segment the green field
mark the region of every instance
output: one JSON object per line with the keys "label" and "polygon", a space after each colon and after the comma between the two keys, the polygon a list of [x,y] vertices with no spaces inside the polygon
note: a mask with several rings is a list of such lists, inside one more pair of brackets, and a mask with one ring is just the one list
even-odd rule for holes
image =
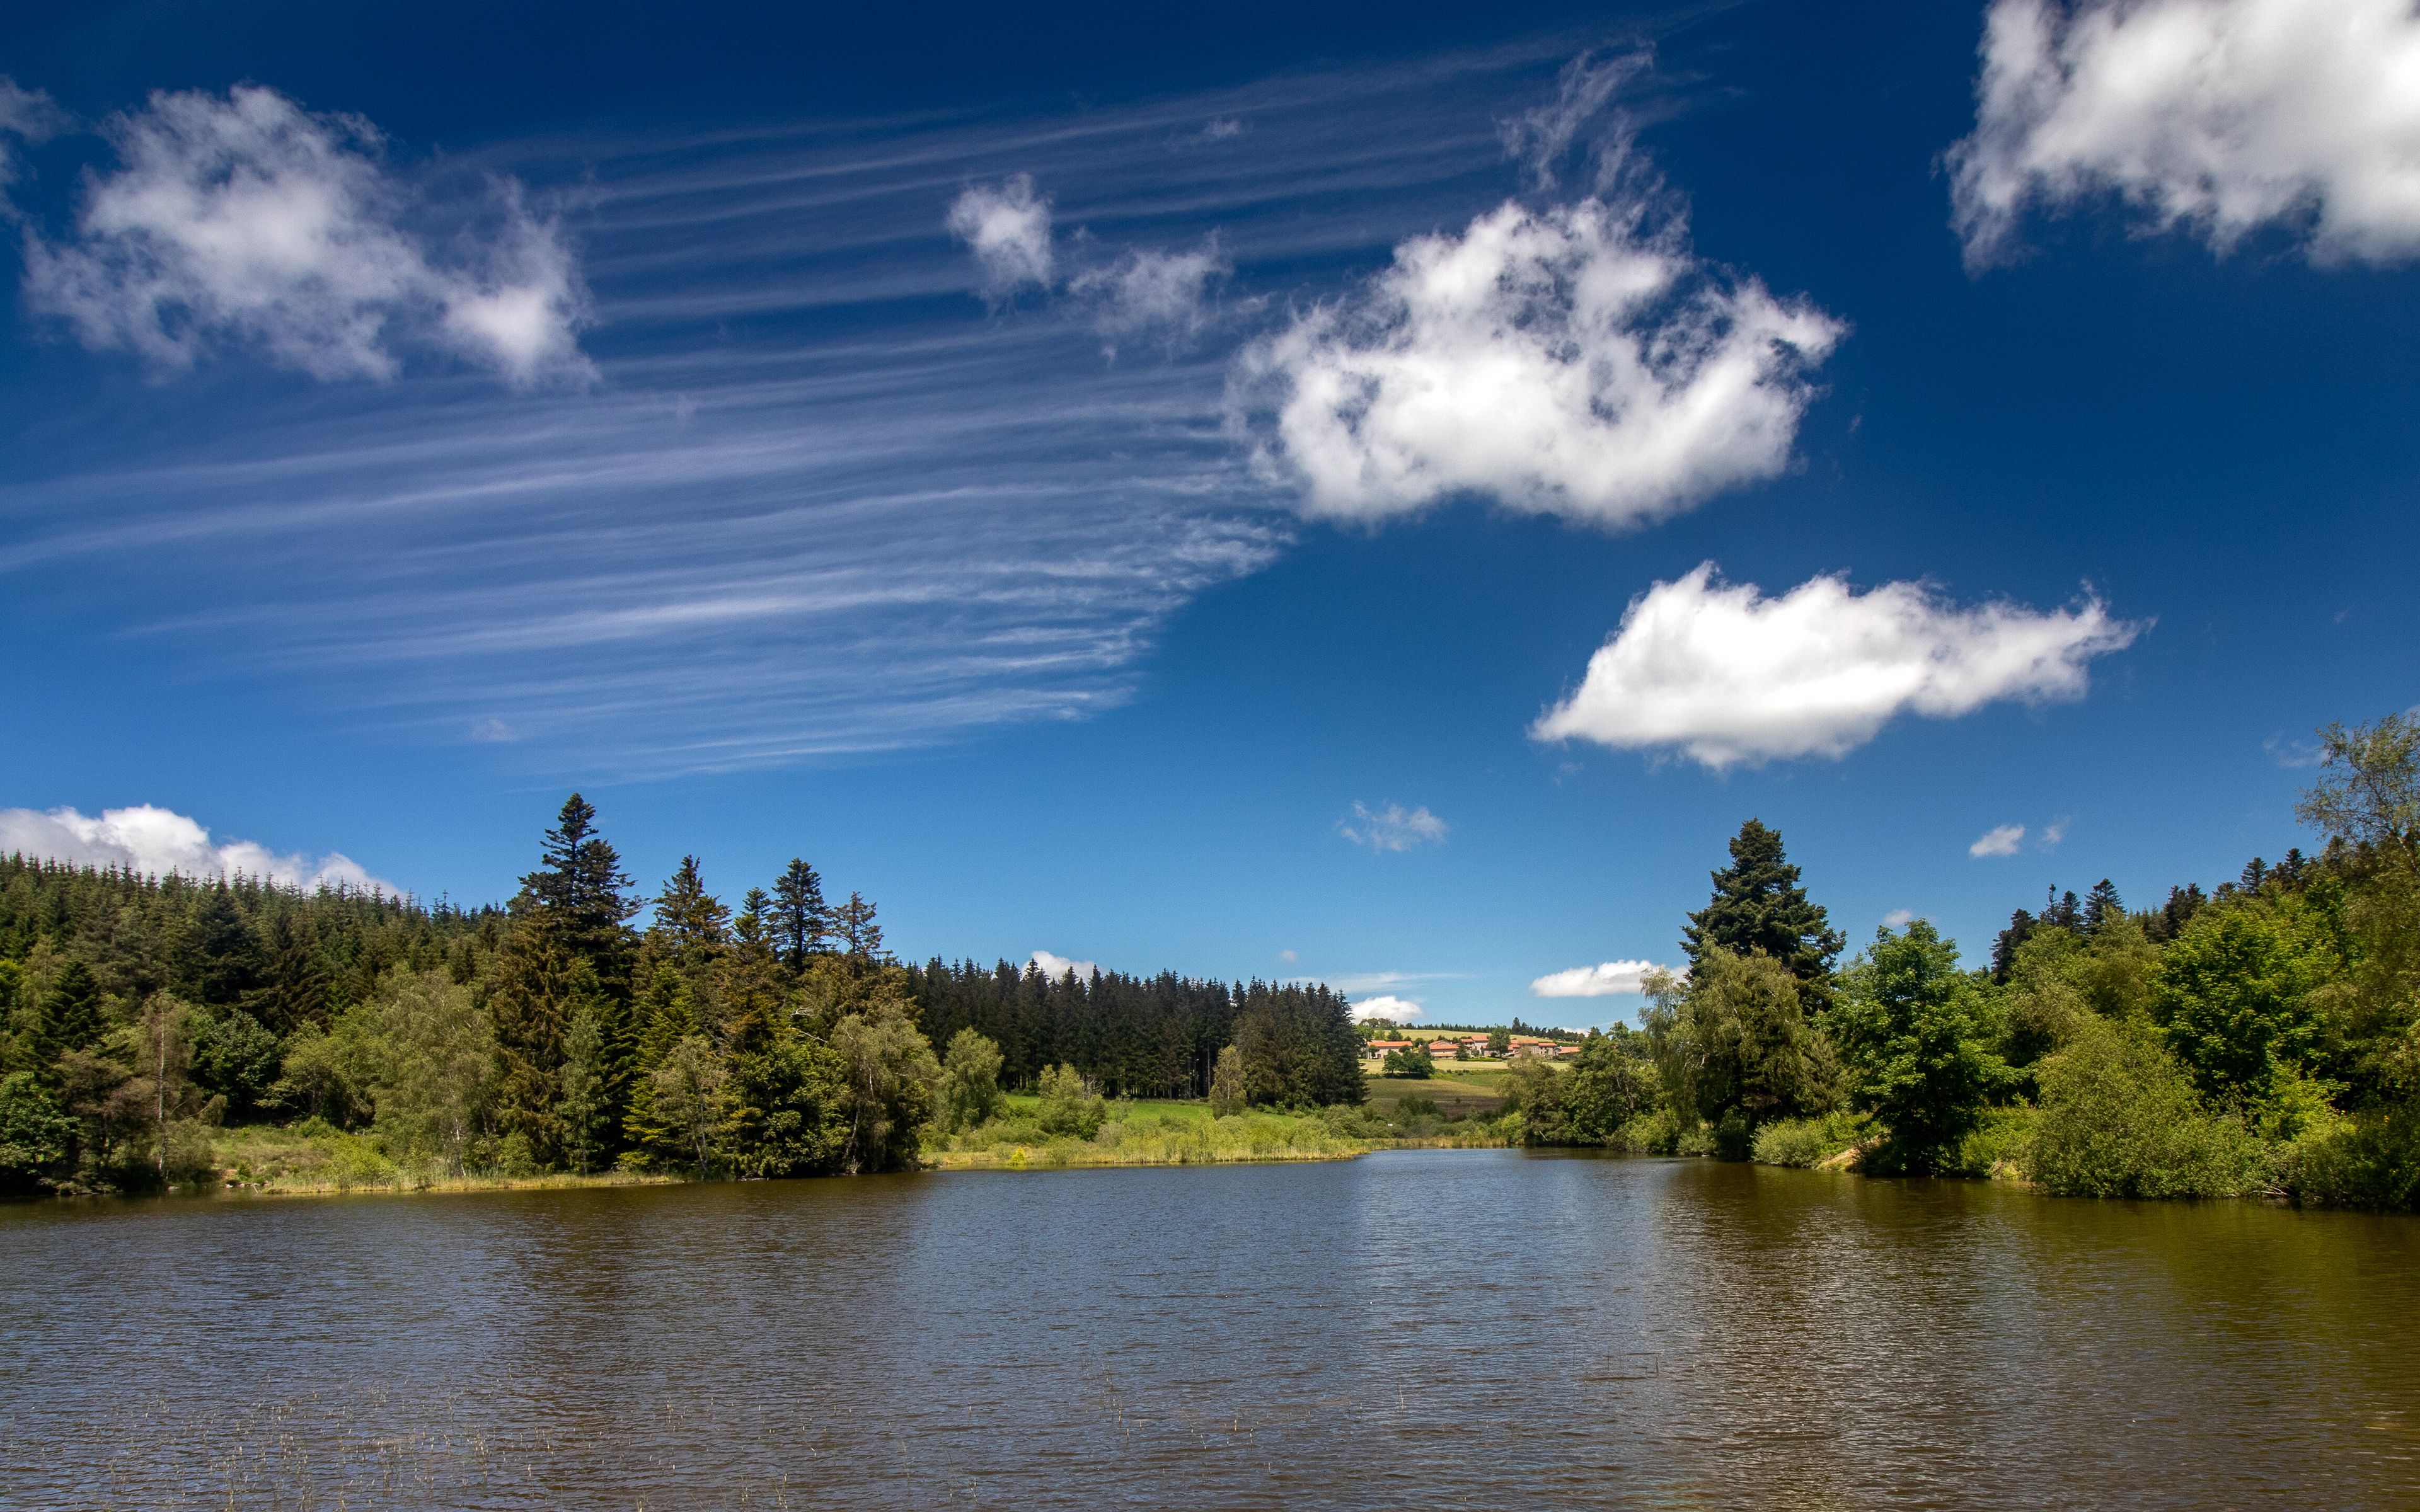
{"label": "green field", "polygon": [[1258,1110],[1239,1116],[1214,1118],[1206,1103],[1155,1100],[1115,1101],[1107,1105],[1107,1119],[1093,1139],[1044,1133],[1037,1122],[1042,1101],[1038,1096],[1011,1094],[1005,1116],[977,1129],[927,1145],[926,1159],[944,1169],[1208,1164],[1348,1158],[1385,1144],[1386,1131],[1363,1116],[1348,1111],[1293,1114]]}
{"label": "green field", "polygon": [[1443,1061],[1436,1064],[1435,1074],[1426,1079],[1387,1077],[1373,1065],[1365,1067],[1368,1093],[1373,1109],[1392,1119],[1405,1100],[1434,1103],[1438,1113],[1448,1118],[1490,1117],[1500,1111],[1504,1105],[1503,1080],[1510,1067],[1504,1062],[1468,1063]]}

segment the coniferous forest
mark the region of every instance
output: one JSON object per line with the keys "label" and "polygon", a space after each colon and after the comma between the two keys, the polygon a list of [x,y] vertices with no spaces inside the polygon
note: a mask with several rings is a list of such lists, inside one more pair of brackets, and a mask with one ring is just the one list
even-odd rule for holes
{"label": "coniferous forest", "polygon": [[[1009,1090],[1042,1094],[1041,1134],[1097,1132],[1103,1099],[1205,1099],[1212,1110],[1351,1108],[1365,1099],[1360,1041],[1344,998],[1322,986],[1116,975],[1048,978],[1030,965],[895,962],[870,900],[834,900],[803,859],[727,904],[688,857],[650,898],[636,892],[589,804],[571,796],[509,904],[470,911],[338,889],[305,893],[246,878],[147,877],[9,856],[0,872],[0,1181],[16,1193],[130,1191],[210,1177],[218,1130],[281,1125],[364,1151],[364,1158],[446,1176],[637,1171],[747,1178],[893,1170],[917,1165],[932,1140],[999,1123]],[[1651,978],[1639,1026],[1590,1034],[1569,1065],[1513,1059],[1500,1108],[1462,1132],[1465,1141],[1590,1147],[1900,1173],[2028,1179],[2055,1194],[2146,1196],[2269,1196],[2403,1210],[2420,1200],[2420,721],[2397,717],[2322,733],[2326,765],[2299,810],[2321,844],[2132,908],[2108,880],[2015,911],[1984,961],[1968,962],[1924,919],[1879,931],[1854,957],[1773,829],[1749,819],[1682,934],[1688,968]]]}
{"label": "coniferous forest", "polygon": [[264,1121],[359,1137],[380,1160],[451,1176],[632,1169],[756,1177],[891,1170],[914,1165],[928,1132],[997,1112],[1001,1088],[1061,1088],[1068,1097],[1206,1095],[1224,1049],[1241,1053],[1243,1103],[1294,1107],[1359,1102],[1358,1046],[1343,999],[1323,988],[1104,976],[1051,981],[1032,968],[897,964],[868,899],[827,900],[820,875],[802,859],[728,906],[687,857],[650,900],[636,896],[590,805],[574,794],[508,906],[469,912],[336,889],[304,893],[244,878],[146,877],[10,857],[0,861],[0,1180],[15,1190],[135,1190],[209,1174],[213,1129]]}

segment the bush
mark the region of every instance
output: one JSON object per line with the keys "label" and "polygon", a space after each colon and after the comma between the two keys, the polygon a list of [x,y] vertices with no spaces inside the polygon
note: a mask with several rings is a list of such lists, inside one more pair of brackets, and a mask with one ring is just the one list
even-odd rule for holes
{"label": "bush", "polygon": [[2278,1183],[2298,1200],[2325,1205],[2406,1211],[2420,1209],[2420,1106],[2368,1109],[2352,1117],[2314,1124],[2284,1150],[2277,1164]]}
{"label": "bush", "polygon": [[1955,1161],[1944,1167],[1945,1173],[1984,1178],[2023,1175],[2027,1147],[2032,1136],[2034,1113],[2030,1105],[2020,1104],[1985,1110],[1980,1122],[1962,1138]]}
{"label": "bush", "polygon": [[1415,1045],[1407,1049],[1388,1052],[1382,1062],[1382,1072],[1385,1076],[1414,1079],[1431,1079],[1434,1074],[1434,1060],[1430,1051],[1424,1045]]}
{"label": "bush", "polygon": [[2261,1183],[2263,1159],[2259,1145],[2237,1119],[2207,1111],[2183,1070],[2148,1028],[2102,1024],[2087,1028],[2068,1048],[2043,1060],[2040,1076],[2040,1100],[2024,1158],[2028,1173],[2053,1194],[2097,1196],[2161,1197],[2233,1196],[2256,1189]]}
{"label": "bush", "polygon": [[1800,1168],[1810,1167],[1854,1146],[1865,1131],[1865,1121],[1852,1115],[1837,1113],[1816,1118],[1778,1120],[1758,1129],[1751,1142],[1752,1158],[1758,1163]]}
{"label": "bush", "polygon": [[1047,1067],[1041,1075],[1039,1089],[1042,1101],[1037,1121],[1045,1134],[1066,1135],[1085,1140],[1094,1138],[1109,1116],[1104,1100],[1087,1085],[1086,1079],[1070,1064]]}
{"label": "bush", "polygon": [[0,1079],[0,1192],[39,1190],[68,1175],[77,1129],[76,1120],[63,1110],[30,1072],[17,1072]]}

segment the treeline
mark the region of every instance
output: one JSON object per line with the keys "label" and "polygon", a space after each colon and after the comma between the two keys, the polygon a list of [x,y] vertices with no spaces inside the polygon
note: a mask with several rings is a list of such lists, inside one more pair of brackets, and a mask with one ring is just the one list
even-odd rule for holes
{"label": "treeline", "polygon": [[1112,973],[1048,979],[1035,965],[949,964],[937,960],[908,972],[908,988],[926,1033],[937,1044],[970,1027],[1001,1047],[1003,1081],[1018,1088],[1035,1088],[1048,1066],[1069,1065],[1110,1097],[1201,1098],[1209,1095],[1219,1050],[1237,1041],[1241,1022],[1263,1042],[1249,1059],[1248,1094],[1254,1103],[1311,1107],[1360,1102],[1359,1042],[1346,1001],[1324,985],[1217,982],[1165,974],[1150,980]]}
{"label": "treeline", "polygon": [[573,795],[509,905],[473,912],[341,889],[304,892],[249,878],[153,877],[13,857],[0,859],[0,1190],[133,1190],[209,1174],[215,1132],[230,1123],[270,1123],[358,1136],[396,1167],[452,1177],[623,1167],[762,1177],[893,1169],[914,1164],[927,1134],[998,1114],[1001,1082],[1072,1097],[1218,1094],[1236,1105],[1359,1102],[1357,1047],[1344,1000],[1321,989],[1108,977],[1047,981],[1030,970],[901,966],[885,948],[875,904],[856,893],[830,903],[817,872],[801,859],[731,907],[707,888],[695,857],[686,857],[651,901],[639,899],[588,804]]}
{"label": "treeline", "polygon": [[1844,940],[1805,891],[1776,833],[1751,820],[1735,839],[1706,909],[1689,917],[1686,976],[1652,980],[1641,1026],[1593,1037],[1565,1074],[1518,1066],[1512,1093],[1526,1141],[1749,1157],[1783,1164],[1853,1163],[1866,1171],[2024,1176],[2057,1193],[2171,1197],[2266,1192],[2316,1201],[2407,1210],[2420,1204],[2420,722],[2397,715],[2369,727],[2323,730],[2324,771],[2297,811],[2326,841],[2318,858],[2257,859],[2215,890],[2180,885],[2155,910],[2131,911],[2105,878],[2083,897],[2055,891],[2041,911],[2017,910],[1983,968],[1962,969],[1955,948],[1924,920],[1885,930],[1843,967]]}

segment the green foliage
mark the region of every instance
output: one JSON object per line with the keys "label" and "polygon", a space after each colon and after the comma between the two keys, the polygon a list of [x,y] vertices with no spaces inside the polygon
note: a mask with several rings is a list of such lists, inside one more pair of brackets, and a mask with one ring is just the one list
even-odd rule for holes
{"label": "green foliage", "polygon": [[1346,999],[1324,986],[1273,985],[1254,982],[1244,991],[1235,1024],[1235,1041],[1244,1062],[1248,1101],[1253,1104],[1298,1107],[1360,1103],[1368,1096],[1360,1065],[1360,1048]]}
{"label": "green foliage", "polygon": [[728,1070],[705,1037],[692,1035],[672,1045],[653,1072],[651,1108],[669,1148],[661,1152],[693,1164],[694,1172],[702,1179],[718,1159],[727,1110]]}
{"label": "green foliage", "polygon": [[78,1125],[32,1072],[20,1071],[0,1078],[0,1193],[23,1193],[43,1190],[66,1179],[71,1170]]}
{"label": "green foliage", "polygon": [[2279,1155],[2276,1172],[2278,1185],[2297,1199],[2313,1204],[2420,1211],[2420,1102],[2372,1106],[2343,1118],[2313,1122]]}
{"label": "green foliage", "polygon": [[1707,907],[1690,916],[1683,939],[1694,971],[1716,949],[1741,958],[1761,954],[1782,964],[1802,986],[1808,1009],[1819,1008],[1826,998],[1832,964],[1846,942],[1838,931],[1830,928],[1825,911],[1810,900],[1800,883],[1800,869],[1787,862],[1779,833],[1750,818],[1729,845],[1732,864],[1711,874],[1714,890]]}
{"label": "green foliage", "polygon": [[2231,1196],[2253,1190],[2260,1183],[2263,1153],[2239,1119],[2207,1110],[2187,1073],[2145,1025],[2095,1023],[2040,1067],[2040,1100],[2024,1160],[2030,1176],[2051,1192],[2071,1196],[2160,1197]]}
{"label": "green foliage", "polygon": [[838,1170],[847,1150],[845,1065],[839,1051],[803,1035],[784,1035],[758,1052],[736,1057],[730,1089],[728,1141],[735,1167],[742,1176],[793,1177]]}
{"label": "green foliage", "polygon": [[193,1076],[204,1091],[223,1099],[224,1116],[230,1122],[257,1118],[271,1099],[284,1058],[284,1047],[274,1034],[251,1014],[240,1009],[228,1009],[198,1025],[194,1038]]}
{"label": "green foliage", "polygon": [[2154,1011],[2173,1049],[2206,1096],[2236,1096],[2257,1103],[2310,1066],[2322,1050],[2322,1022],[2313,999],[2314,990],[2337,974],[2343,952],[2329,920],[2301,898],[2261,897],[2206,909],[2195,916],[2160,958]]}
{"label": "green foliage", "polygon": [[1683,995],[1676,1029],[1682,1040],[1683,1088],[1697,1116],[1716,1127],[1738,1126],[1729,1144],[1742,1159],[1752,1130],[1773,1119],[1823,1110],[1834,1101],[1832,1052],[1826,1041],[1805,1022],[1799,981],[1782,963],[1762,953],[1742,957],[1712,944],[1703,950]]}
{"label": "green foliage", "polygon": [[585,1009],[576,1014],[566,1039],[564,1063],[558,1075],[563,1095],[557,1108],[573,1170],[584,1175],[593,1168],[595,1158],[612,1130],[611,1109],[607,1100],[606,1064],[607,1043],[597,1013]]}
{"label": "green foliage", "polygon": [[999,1084],[1002,1057],[998,1044],[969,1026],[952,1036],[942,1060],[936,1125],[943,1134],[957,1134],[980,1125],[999,1116],[1005,1103]]}
{"label": "green foliage", "polygon": [[1752,1159],[1761,1164],[1795,1167],[1810,1167],[1854,1148],[1865,1137],[1869,1126],[1862,1117],[1843,1112],[1835,1112],[1816,1118],[1782,1119],[1758,1128],[1751,1141]]}
{"label": "green foliage", "polygon": [[1089,1139],[1096,1135],[1108,1117],[1105,1101],[1073,1067],[1063,1065],[1047,1068],[1039,1081],[1040,1107],[1035,1122],[1044,1134]]}
{"label": "green foliage", "polygon": [[1241,1053],[1235,1045],[1228,1044],[1218,1051],[1207,1098],[1208,1103],[1215,1117],[1230,1117],[1242,1113],[1247,1105],[1247,1087]]}
{"label": "green foliage", "polygon": [[830,1042],[846,1072],[841,1105],[848,1126],[841,1167],[853,1172],[902,1169],[914,1165],[923,1128],[931,1115],[941,1071],[926,1040],[916,1026],[895,967],[885,967],[868,990],[861,1008],[844,1016],[832,1028]]}
{"label": "green foliage", "polygon": [[438,972],[398,973],[386,980],[368,1005],[357,1053],[363,1055],[377,1129],[388,1150],[404,1159],[434,1161],[451,1177],[459,1178],[468,1167],[473,1145],[491,1128],[499,1088],[495,1034],[470,992]]}
{"label": "green foliage", "polygon": [[1407,1048],[1388,1051],[1384,1057],[1381,1065],[1382,1074],[1388,1077],[1418,1079],[1431,1079],[1435,1073],[1434,1058],[1426,1045],[1417,1043]]}
{"label": "green foliage", "polygon": [[1958,1149],[1993,1097],[2010,1087],[2013,1077],[1994,1048],[2000,1028],[1979,983],[1958,969],[1956,950],[1928,921],[1916,920],[1898,934],[1882,928],[1869,954],[1848,971],[1827,1020],[1850,1072],[1854,1102],[1882,1124],[1885,1137],[1864,1164],[1872,1170],[1929,1172],[1956,1168]]}
{"label": "green foliage", "polygon": [[1643,1039],[1624,1026],[1616,1026],[1613,1033],[1590,1037],[1568,1067],[1558,1067],[1537,1057],[1517,1058],[1507,1068],[1505,1081],[1507,1106],[1521,1115],[1521,1141],[1535,1147],[1607,1145],[1627,1147],[1624,1134],[1642,1115],[1656,1107],[1661,1083]]}

